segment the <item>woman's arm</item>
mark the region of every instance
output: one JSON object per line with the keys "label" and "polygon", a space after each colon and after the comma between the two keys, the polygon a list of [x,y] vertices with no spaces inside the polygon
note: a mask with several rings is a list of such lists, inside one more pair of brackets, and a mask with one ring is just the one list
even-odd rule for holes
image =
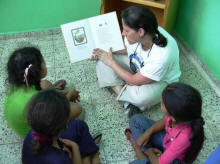
{"label": "woman's arm", "polygon": [[124,80],[127,84],[132,85],[140,85],[147,84],[153,82],[153,80],[144,76],[141,75],[140,72],[136,73],[137,74],[132,74],[121,67],[117,63],[114,59],[112,55],[112,53],[111,49],[107,52],[103,50],[99,49],[94,49],[93,54],[97,56],[98,56],[99,60],[100,60],[107,65],[111,67],[120,78]]}
{"label": "woman's arm", "polygon": [[112,52],[113,54],[120,55],[127,55],[127,50],[125,49],[121,50]]}
{"label": "woman's arm", "polygon": [[153,134],[163,130],[165,127],[165,121],[163,118],[159,120],[153,125],[142,134],[137,140],[138,141],[136,141],[138,145],[142,147],[146,145],[148,142],[150,138]]}
{"label": "woman's arm", "polygon": [[142,85],[150,83],[154,82],[153,81],[153,80],[142,75],[141,74],[140,72],[136,73],[137,74],[132,74],[121,67],[115,62],[117,61],[113,61],[110,66],[119,77],[124,80],[127,84],[132,85]]}

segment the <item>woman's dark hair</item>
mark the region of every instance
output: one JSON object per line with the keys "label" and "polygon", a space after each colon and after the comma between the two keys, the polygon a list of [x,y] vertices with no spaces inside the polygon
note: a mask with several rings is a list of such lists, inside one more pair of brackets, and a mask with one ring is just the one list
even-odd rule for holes
{"label": "woman's dark hair", "polygon": [[173,83],[171,84],[170,84],[163,90],[162,95],[162,99],[164,106],[165,106],[168,113],[175,118],[177,122],[182,123],[189,123],[191,126],[192,131],[192,135],[190,139],[191,145],[190,147],[186,153],[184,160],[185,162],[190,163],[194,161],[202,148],[205,137],[204,135],[204,131],[203,127],[204,123],[203,117],[201,116],[202,108],[202,99],[200,93],[194,88],[188,85],[181,83]]}
{"label": "woman's dark hair", "polygon": [[143,28],[147,34],[151,35],[153,38],[152,42],[161,47],[165,47],[167,44],[167,40],[158,30],[158,25],[157,20],[154,14],[150,9],[145,6],[141,5],[134,5],[136,6],[132,6],[122,11],[122,18],[124,23],[131,28],[136,31],[137,31],[141,28]]}
{"label": "woman's dark hair", "polygon": [[8,62],[7,64],[8,80],[9,84],[14,85],[20,86],[25,84],[24,77],[25,69],[31,64],[33,65],[29,68],[28,73],[27,80],[29,85],[34,85],[37,90],[39,90],[41,89],[40,84],[41,75],[42,71],[41,65],[44,61],[41,53],[39,49],[32,47],[23,47],[25,48],[18,49],[14,51],[10,57]]}
{"label": "woman's dark hair", "polygon": [[[40,136],[47,136],[52,142],[52,138],[58,135],[61,131],[62,130],[66,128],[69,117],[70,110],[70,106],[69,102],[65,96],[54,89],[47,89],[41,91],[31,99],[27,106],[27,121],[28,123],[31,127],[34,132],[35,132],[42,135]],[[42,143],[35,140],[34,140],[32,144],[32,148],[33,154],[37,154],[41,153],[48,148],[51,144],[52,143]]]}

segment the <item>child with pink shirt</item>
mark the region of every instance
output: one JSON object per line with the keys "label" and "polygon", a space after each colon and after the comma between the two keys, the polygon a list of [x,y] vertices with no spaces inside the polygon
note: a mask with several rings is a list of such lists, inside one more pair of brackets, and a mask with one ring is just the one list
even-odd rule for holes
{"label": "child with pink shirt", "polygon": [[165,116],[160,120],[156,122],[147,118],[142,115],[138,114],[133,116],[130,121],[130,129],[126,129],[125,132],[127,138],[131,143],[136,153],[137,159],[129,164],[182,164],[191,163],[195,160],[199,153],[202,148],[204,140],[204,132],[203,127],[204,123],[203,119],[201,115],[202,109],[202,101],[200,93],[194,88],[188,85],[181,83],[172,83],[165,88],[162,93],[161,105],[161,109]]}

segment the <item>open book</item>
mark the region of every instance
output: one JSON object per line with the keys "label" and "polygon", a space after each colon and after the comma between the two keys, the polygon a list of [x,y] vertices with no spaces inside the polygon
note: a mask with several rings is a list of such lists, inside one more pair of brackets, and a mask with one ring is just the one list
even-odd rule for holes
{"label": "open book", "polygon": [[71,63],[72,63],[86,59],[90,58],[92,54],[93,49],[96,48],[100,48],[106,51],[109,51],[109,48],[112,47],[112,51],[116,51],[124,49],[124,45],[122,39],[121,33],[118,21],[116,14],[116,12],[113,12],[105,14],[73,22],[61,25],[61,29],[63,34],[66,46],[70,57]]}

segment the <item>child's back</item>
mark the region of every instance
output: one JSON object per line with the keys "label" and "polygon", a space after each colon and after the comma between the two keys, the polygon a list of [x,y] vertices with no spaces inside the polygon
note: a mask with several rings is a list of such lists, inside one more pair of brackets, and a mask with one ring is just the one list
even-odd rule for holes
{"label": "child's back", "polygon": [[28,102],[34,94],[38,92],[41,88],[40,87],[40,80],[43,76],[45,72],[43,69],[42,65],[44,62],[42,55],[38,49],[30,47],[24,47],[26,48],[19,49],[13,52],[8,61],[7,66],[8,77],[9,89],[5,99],[4,112],[5,119],[10,127],[21,137],[25,137],[30,129],[27,123],[25,115],[25,107]]}
{"label": "child's back", "polygon": [[26,105],[33,95],[37,93],[37,91],[34,86],[31,86],[28,92],[25,86],[20,86],[22,87],[18,87],[12,91],[9,91],[7,95],[5,100],[4,113],[5,119],[10,127],[20,136],[23,137],[25,137],[28,132],[30,129],[30,128],[27,124],[25,117],[25,112],[24,110]]}

